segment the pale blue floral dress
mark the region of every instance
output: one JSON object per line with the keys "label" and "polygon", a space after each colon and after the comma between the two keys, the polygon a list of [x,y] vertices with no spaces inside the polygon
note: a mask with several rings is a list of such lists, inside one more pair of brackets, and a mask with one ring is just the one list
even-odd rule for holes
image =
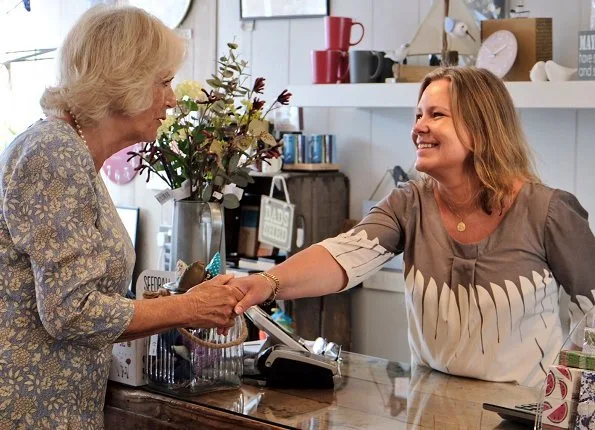
{"label": "pale blue floral dress", "polygon": [[18,137],[0,156],[0,429],[26,428],[37,429],[88,429],[103,428],[103,406],[113,343],[127,327],[134,313],[132,302],[122,296],[130,282],[135,258],[131,242],[100,176],[96,173],[92,157],[86,145],[68,124],[59,120],[45,120],[36,123]]}

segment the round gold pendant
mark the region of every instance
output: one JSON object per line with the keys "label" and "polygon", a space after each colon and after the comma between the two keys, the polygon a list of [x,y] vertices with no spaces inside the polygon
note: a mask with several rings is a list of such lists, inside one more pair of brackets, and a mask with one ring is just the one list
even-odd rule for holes
{"label": "round gold pendant", "polygon": [[457,224],[457,230],[460,232],[464,232],[466,230],[466,226],[464,222],[463,223],[462,221]]}

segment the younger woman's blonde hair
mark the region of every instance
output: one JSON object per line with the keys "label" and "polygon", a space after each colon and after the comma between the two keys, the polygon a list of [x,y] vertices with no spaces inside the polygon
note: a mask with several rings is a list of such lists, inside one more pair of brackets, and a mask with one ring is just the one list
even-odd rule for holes
{"label": "younger woman's blonde hair", "polygon": [[81,126],[94,125],[112,113],[134,115],[150,107],[152,103],[154,85],[160,80],[171,77],[180,67],[185,55],[184,41],[155,17],[136,7],[118,7],[96,6],[84,13],[69,32],[60,50],[57,86],[47,88],[41,98],[40,103],[45,115],[63,116],[69,110],[75,115]]}
{"label": "younger woman's blonde hair", "polygon": [[512,195],[515,180],[519,179],[529,182],[541,182],[536,173],[532,153],[520,124],[513,102],[502,80],[487,70],[471,67],[443,67],[429,73],[422,82],[418,98],[418,103],[426,88],[433,82],[442,79],[450,80],[451,111],[457,136],[463,141],[463,128],[469,132],[473,167],[481,185],[479,198],[482,208],[490,214],[493,210],[501,210],[507,198]]}

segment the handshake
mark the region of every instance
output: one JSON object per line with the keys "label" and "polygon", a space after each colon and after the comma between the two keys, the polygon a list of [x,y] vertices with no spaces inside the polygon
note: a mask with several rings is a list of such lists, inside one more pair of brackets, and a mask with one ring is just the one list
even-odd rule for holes
{"label": "handshake", "polygon": [[235,318],[251,306],[262,303],[274,295],[276,282],[263,276],[253,275],[237,278],[230,275],[218,275],[212,279],[203,282],[189,289],[182,297],[189,302],[192,317],[187,326],[205,328],[218,328],[220,333],[224,333],[234,325]]}

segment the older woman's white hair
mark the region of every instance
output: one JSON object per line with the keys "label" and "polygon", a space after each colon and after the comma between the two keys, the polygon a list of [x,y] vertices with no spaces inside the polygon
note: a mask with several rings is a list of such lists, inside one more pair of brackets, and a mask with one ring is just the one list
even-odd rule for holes
{"label": "older woman's white hair", "polygon": [[56,86],[47,88],[41,98],[40,104],[46,115],[62,116],[68,111],[72,112],[82,126],[94,125],[110,114],[134,115],[150,107],[152,102],[153,86],[172,75],[179,69],[185,54],[184,41],[155,17],[138,8],[96,6],[84,13],[69,32],[60,50],[59,61],[59,74]]}

